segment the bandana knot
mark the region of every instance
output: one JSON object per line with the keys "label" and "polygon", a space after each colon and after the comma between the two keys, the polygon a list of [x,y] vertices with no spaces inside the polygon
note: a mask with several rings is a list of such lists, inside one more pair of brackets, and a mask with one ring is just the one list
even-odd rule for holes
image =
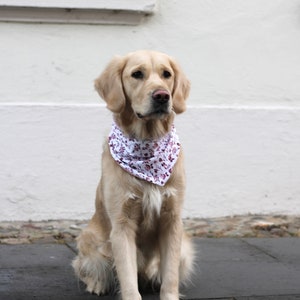
{"label": "bandana knot", "polygon": [[179,139],[173,124],[171,131],[161,138],[154,140],[149,139],[141,140],[125,136],[116,123],[113,123],[111,131],[108,138],[110,152],[115,161],[126,171],[136,177],[161,186],[165,185],[171,175],[173,167],[178,159],[180,148]]}

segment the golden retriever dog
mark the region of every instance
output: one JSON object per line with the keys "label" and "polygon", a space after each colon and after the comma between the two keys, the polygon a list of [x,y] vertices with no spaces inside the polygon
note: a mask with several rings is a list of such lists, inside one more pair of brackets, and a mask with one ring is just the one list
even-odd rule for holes
{"label": "golden retriever dog", "polygon": [[83,230],[77,239],[78,255],[73,262],[75,273],[87,285],[87,291],[100,295],[120,288],[122,300],[136,300],[141,299],[138,287],[139,280],[160,286],[160,300],[179,300],[179,284],[189,278],[193,263],[193,248],[190,240],[183,231],[181,215],[185,191],[185,175],[182,150],[174,126],[174,115],[184,112],[190,88],[190,83],[176,62],[164,53],[144,50],[130,53],[126,56],[113,58],[101,75],[95,81],[95,88],[107,104],[107,108],[113,113],[113,122],[111,131],[104,144],[102,158],[102,176],[96,192],[95,212],[87,227]]}

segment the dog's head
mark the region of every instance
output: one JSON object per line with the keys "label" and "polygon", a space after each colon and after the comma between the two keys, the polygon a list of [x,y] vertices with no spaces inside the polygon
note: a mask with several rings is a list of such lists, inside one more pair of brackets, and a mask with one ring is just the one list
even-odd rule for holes
{"label": "dog's head", "polygon": [[146,121],[167,119],[173,111],[178,114],[183,112],[186,108],[185,100],[188,96],[190,88],[190,83],[176,62],[167,55],[159,52],[145,50],[131,53],[123,57],[117,57],[113,58],[101,75],[95,81],[95,87],[99,94],[106,102],[109,109],[116,114],[122,114],[125,110],[129,108],[136,119]]}

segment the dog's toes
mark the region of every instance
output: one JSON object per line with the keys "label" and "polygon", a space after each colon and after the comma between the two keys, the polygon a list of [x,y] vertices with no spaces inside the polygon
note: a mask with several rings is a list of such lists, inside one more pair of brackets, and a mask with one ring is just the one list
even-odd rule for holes
{"label": "dog's toes", "polygon": [[179,295],[175,293],[176,294],[170,293],[162,293],[161,291],[160,295],[160,299],[163,300],[179,300]]}
{"label": "dog's toes", "polygon": [[[88,285],[87,283],[86,291],[90,293],[93,293],[94,291],[94,284],[93,283],[89,283]],[[98,293],[95,294],[100,295]]]}
{"label": "dog's toes", "polygon": [[86,280],[86,282],[87,287],[86,290],[90,293],[94,293],[98,295],[99,296],[100,294],[104,294],[104,292],[101,287],[101,283],[100,282],[96,282],[90,279]]}

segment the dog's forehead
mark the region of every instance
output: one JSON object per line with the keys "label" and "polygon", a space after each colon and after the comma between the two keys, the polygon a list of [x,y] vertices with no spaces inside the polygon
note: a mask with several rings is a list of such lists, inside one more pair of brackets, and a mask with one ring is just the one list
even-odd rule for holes
{"label": "dog's forehead", "polygon": [[170,66],[170,62],[169,58],[166,54],[158,52],[150,51],[137,51],[139,52],[134,52],[129,54],[127,58],[127,66],[133,67],[134,66],[154,67],[161,66]]}

